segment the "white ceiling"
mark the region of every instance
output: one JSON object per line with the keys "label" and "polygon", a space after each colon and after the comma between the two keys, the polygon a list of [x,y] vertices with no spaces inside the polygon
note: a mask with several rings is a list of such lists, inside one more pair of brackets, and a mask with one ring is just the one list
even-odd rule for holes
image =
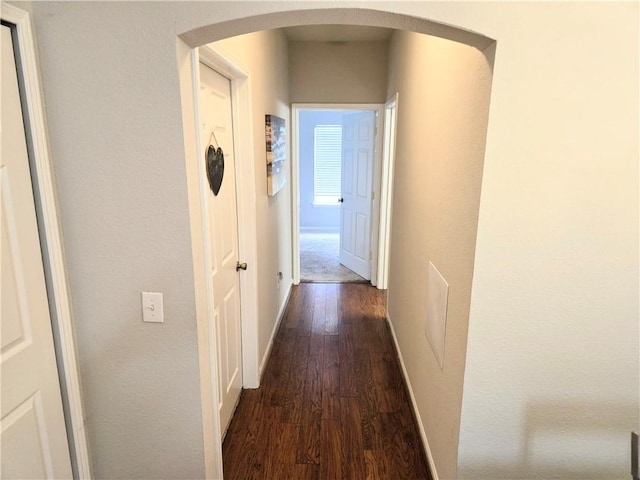
{"label": "white ceiling", "polygon": [[314,41],[337,42],[348,42],[369,41],[386,40],[391,36],[393,29],[379,27],[348,25],[308,25],[282,28],[285,34],[291,41]]}

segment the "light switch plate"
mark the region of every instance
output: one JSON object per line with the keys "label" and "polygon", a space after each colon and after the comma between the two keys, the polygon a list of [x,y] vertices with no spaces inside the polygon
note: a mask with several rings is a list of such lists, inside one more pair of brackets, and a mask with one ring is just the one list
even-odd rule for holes
{"label": "light switch plate", "polygon": [[143,322],[156,323],[164,323],[163,306],[163,294],[154,292],[142,292],[142,300]]}

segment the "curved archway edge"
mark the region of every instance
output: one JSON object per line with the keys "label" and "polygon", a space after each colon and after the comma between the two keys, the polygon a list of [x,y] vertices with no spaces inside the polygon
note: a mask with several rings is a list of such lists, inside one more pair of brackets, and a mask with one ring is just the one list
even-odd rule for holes
{"label": "curved archway edge", "polygon": [[[213,42],[240,35],[272,29],[295,26],[332,24],[337,25],[355,25],[381,27],[430,35],[470,46],[486,54],[487,49],[495,44],[495,40],[476,32],[423,18],[379,10],[343,7],[339,8],[314,8],[283,11],[212,23],[187,31],[178,36],[178,63],[180,67],[181,95],[183,99],[183,126],[186,138],[193,142],[196,130],[192,89],[194,84],[193,69],[199,55],[193,49]],[[209,371],[208,360],[210,353],[206,344],[208,335],[199,333],[202,389],[203,424],[205,451],[205,467],[208,478],[220,478],[222,474],[222,456],[218,412],[212,407],[218,403],[212,381],[216,373]],[[243,360],[243,369],[246,375],[245,387],[252,388],[259,385],[259,374],[257,340],[252,337],[243,347],[243,352],[249,352]],[[201,290],[196,295],[199,299],[199,323],[206,324],[206,292]],[[195,143],[184,145],[188,170],[198,163],[192,156],[197,149]],[[196,222],[192,227],[192,234],[198,238],[194,244],[194,249],[199,251],[203,239],[197,236],[201,226]],[[424,432],[422,432],[422,439],[429,462],[433,466],[434,460]],[[253,332],[257,327],[255,315],[248,315],[248,329]],[[197,173],[191,172],[188,176],[197,180]],[[257,306],[250,302],[248,312]],[[248,173],[246,178],[254,178],[254,173]],[[250,218],[246,224],[255,223]],[[249,246],[248,251],[252,251],[253,247]]]}
{"label": "curved archway edge", "polygon": [[479,33],[458,27],[437,22],[422,18],[399,14],[381,10],[354,8],[332,8],[323,9],[293,10],[247,17],[199,27],[184,33],[179,36],[186,44],[193,48],[209,43],[235,36],[263,30],[293,26],[332,24],[341,25],[356,25],[382,27],[415,32],[439,37],[469,45],[483,51],[495,41]]}

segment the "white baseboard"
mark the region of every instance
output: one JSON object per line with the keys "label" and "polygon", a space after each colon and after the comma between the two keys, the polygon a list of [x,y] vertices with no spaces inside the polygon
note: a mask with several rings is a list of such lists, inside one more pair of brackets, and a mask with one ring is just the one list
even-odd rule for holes
{"label": "white baseboard", "polygon": [[290,283],[287,288],[287,293],[284,300],[281,305],[279,310],[275,324],[271,333],[267,348],[259,366],[259,379],[261,379],[272,349],[275,336],[279,327],[290,298],[293,283]]}
{"label": "white baseboard", "polygon": [[300,228],[300,232],[303,233],[337,233],[341,232],[339,227],[306,226],[301,226]]}
{"label": "white baseboard", "polygon": [[434,461],[422,420],[418,409],[415,397],[402,355],[391,319],[387,312],[386,320],[390,328],[393,339],[400,363],[404,379],[408,389],[414,413],[417,420],[420,434],[423,445],[428,458],[429,467],[433,480],[439,480]]}

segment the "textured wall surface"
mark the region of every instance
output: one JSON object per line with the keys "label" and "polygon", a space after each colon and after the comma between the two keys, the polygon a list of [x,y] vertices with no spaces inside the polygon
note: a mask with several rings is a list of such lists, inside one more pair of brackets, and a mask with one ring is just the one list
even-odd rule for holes
{"label": "textured wall surface", "polygon": [[639,426],[638,245],[638,48],[638,4],[538,4],[511,4],[502,14],[525,22],[501,22],[497,48],[479,225],[466,366],[459,457],[460,479],[520,479],[541,478],[626,479],[629,474],[629,432]]}
{"label": "textured wall surface", "polygon": [[[462,44],[415,33],[398,32],[391,38],[390,53],[389,95],[399,92],[389,285],[389,316],[397,336],[438,474],[443,478],[455,478],[458,437],[475,246],[491,81],[491,65],[481,51]],[[427,276],[429,261],[435,265],[449,285],[444,361],[442,370],[424,333],[427,319]]]}
{"label": "textured wall surface", "polygon": [[386,76],[388,41],[358,42],[317,42],[295,41],[290,43],[290,65],[291,101],[297,103],[384,103],[386,99]]}
{"label": "textured wall surface", "polygon": [[[166,92],[178,92],[175,39],[167,38],[144,20],[144,11],[132,12],[121,6],[103,3],[83,4],[33,3],[36,37],[38,45],[53,162],[65,246],[92,463],[96,478],[198,478],[203,476],[203,450],[192,267],[179,97]],[[140,297],[142,291],[164,292],[165,324],[143,324]],[[167,62],[167,69],[157,67]]]}

